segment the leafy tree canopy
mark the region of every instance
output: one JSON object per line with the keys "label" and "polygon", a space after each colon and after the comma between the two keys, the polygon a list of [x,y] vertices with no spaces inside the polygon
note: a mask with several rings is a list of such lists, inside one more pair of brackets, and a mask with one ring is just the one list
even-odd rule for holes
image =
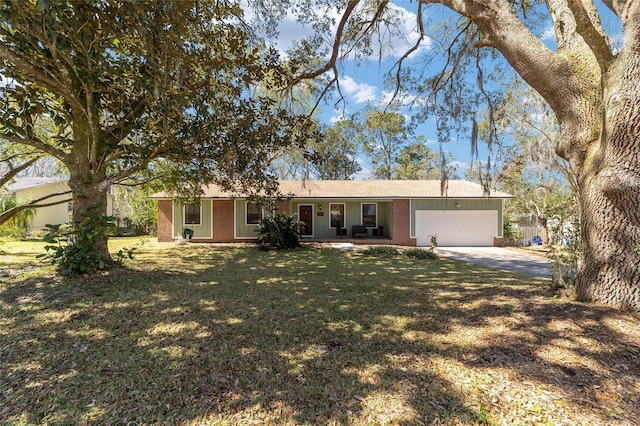
{"label": "leafy tree canopy", "polygon": [[413,180],[432,179],[440,179],[441,175],[438,160],[438,153],[431,151],[424,142],[421,140],[405,146],[400,149],[396,158],[395,164],[392,169],[395,179],[409,179]]}
{"label": "leafy tree canopy", "polygon": [[[129,180],[144,180],[161,174],[172,188],[189,188],[194,194],[202,183],[215,182],[229,189],[240,191],[270,191],[275,188],[274,179],[268,168],[271,152],[305,137],[305,119],[280,108],[274,99],[265,94],[288,84],[288,71],[281,63],[277,53],[251,34],[244,22],[242,9],[232,1],[131,2],[114,0],[81,2],[47,1],[10,1],[0,3],[0,70],[4,84],[0,89],[0,137],[33,155],[46,154],[59,160],[67,169],[74,202],[74,220],[79,222],[90,208],[105,212],[107,190],[110,185]],[[43,120],[53,122],[47,138],[42,137],[36,130]],[[106,250],[106,238],[98,238],[95,243],[104,254]]]}

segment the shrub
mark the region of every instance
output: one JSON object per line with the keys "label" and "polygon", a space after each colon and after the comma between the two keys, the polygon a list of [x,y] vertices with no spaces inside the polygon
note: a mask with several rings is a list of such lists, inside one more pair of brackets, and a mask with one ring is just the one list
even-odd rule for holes
{"label": "shrub", "polygon": [[517,245],[521,242],[523,235],[523,231],[515,226],[517,225],[512,223],[509,219],[505,217],[504,220],[503,227],[504,245]]}
{"label": "shrub", "polygon": [[0,237],[6,237],[17,240],[21,239],[25,237],[25,231],[23,228],[16,226],[2,225],[0,228]]}
{"label": "shrub", "polygon": [[390,246],[372,246],[365,250],[364,251],[365,254],[378,257],[391,257],[395,256],[399,254],[398,250],[394,247]]}
{"label": "shrub", "polygon": [[45,249],[47,253],[36,256],[57,266],[58,270],[65,276],[78,275],[84,273],[92,272],[103,267],[105,259],[96,251],[92,243],[97,239],[97,233],[93,232],[82,233],[78,230],[74,230],[68,225],[46,224],[48,232],[43,238],[46,243]]}
{"label": "shrub", "polygon": [[300,246],[300,227],[302,223],[293,216],[280,213],[264,217],[260,222],[257,229],[258,237],[256,243],[259,249],[265,250],[272,249],[288,249],[295,248]]}
{"label": "shrub", "polygon": [[[58,268],[63,275],[70,276],[94,272],[99,269],[104,269],[110,259],[104,256],[94,247],[101,227],[114,228],[114,217],[104,217],[100,215],[90,213],[72,227],[68,225],[46,225],[48,231],[43,240],[48,243],[45,247],[47,253],[36,256],[41,259],[47,260]],[[133,258],[133,252],[136,248],[122,248],[116,255],[116,261],[120,263]]]}
{"label": "shrub", "polygon": [[425,260],[426,259],[436,260],[438,257],[436,253],[432,250],[412,249],[407,249],[404,253],[405,256],[417,259]]}

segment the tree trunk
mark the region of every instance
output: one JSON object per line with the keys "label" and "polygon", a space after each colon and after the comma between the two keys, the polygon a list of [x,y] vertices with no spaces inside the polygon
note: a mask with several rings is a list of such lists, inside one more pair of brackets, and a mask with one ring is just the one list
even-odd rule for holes
{"label": "tree trunk", "polygon": [[549,238],[548,223],[548,219],[544,217],[538,217],[538,221],[540,225],[541,229],[541,234],[540,236],[542,241],[542,245],[545,246],[549,245]]}
{"label": "tree trunk", "polygon": [[106,180],[94,181],[95,177],[93,176],[87,179],[72,174],[69,181],[69,185],[73,193],[73,218],[74,226],[91,216],[95,217],[98,221],[92,221],[98,234],[95,246],[96,251],[105,259],[111,259],[108,249],[107,242],[106,224],[107,210],[107,194],[109,186]]}
{"label": "tree trunk", "polygon": [[[599,302],[623,308],[640,309],[640,254],[636,251],[640,243],[640,123],[640,50],[627,48],[621,51],[606,80],[605,93],[605,119],[599,145],[593,147],[588,153],[579,180],[582,217],[582,231],[583,251],[578,267],[576,287],[578,300]],[[640,28],[629,28],[625,38],[635,38],[635,40],[625,40],[625,46],[637,46],[640,35]]]}
{"label": "tree trunk", "polygon": [[578,301],[593,301],[623,308],[640,309],[640,257],[635,250],[640,240],[639,226],[640,222],[640,208],[637,191],[612,195],[609,177],[599,173],[589,179],[589,183],[580,193],[582,216],[581,220],[582,234],[582,250],[579,258],[576,285],[576,292]]}

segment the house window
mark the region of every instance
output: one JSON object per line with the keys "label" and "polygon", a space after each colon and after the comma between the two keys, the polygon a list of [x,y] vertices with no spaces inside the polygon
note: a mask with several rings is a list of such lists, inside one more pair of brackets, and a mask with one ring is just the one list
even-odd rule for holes
{"label": "house window", "polygon": [[184,204],[184,225],[201,225],[201,209],[200,205],[190,204]]}
{"label": "house window", "polygon": [[362,224],[366,227],[370,227],[372,228],[377,227],[377,204],[373,203],[362,203]]}
{"label": "house window", "polygon": [[329,204],[330,214],[330,227],[333,228],[338,228],[336,227],[345,228],[345,222],[344,218],[345,212],[345,204]]}
{"label": "house window", "polygon": [[246,225],[255,225],[259,224],[259,223],[262,218],[262,210],[261,206],[257,203],[253,202],[246,202]]}

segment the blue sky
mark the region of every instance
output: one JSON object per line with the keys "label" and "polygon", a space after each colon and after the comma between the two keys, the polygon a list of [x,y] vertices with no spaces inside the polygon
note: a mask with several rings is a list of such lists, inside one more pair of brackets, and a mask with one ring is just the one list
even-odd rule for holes
{"label": "blue sky", "polygon": [[[380,60],[377,56],[372,58],[365,64],[352,61],[342,61],[338,68],[340,75],[340,86],[345,99],[337,109],[333,108],[334,103],[330,101],[323,104],[318,117],[326,124],[331,124],[342,117],[343,113],[352,114],[360,110],[369,104],[384,105],[390,97],[390,92],[383,86],[384,74],[390,70],[395,60],[413,44],[419,35],[415,30],[416,15],[413,11],[416,7],[416,2],[398,0],[389,4],[401,13],[404,38],[387,35],[386,41],[391,47],[392,53]],[[294,41],[310,34],[309,30],[296,22],[292,16],[283,21],[279,27],[280,38],[274,42],[282,52]],[[465,132],[456,140],[449,141],[442,149],[452,153],[460,171],[465,169],[471,159],[471,152],[469,132]],[[417,127],[416,135],[424,135],[430,148],[435,151],[439,149],[436,139],[434,119],[429,119]],[[618,20],[600,3],[603,25],[610,30],[609,34],[620,34]],[[540,30],[540,38],[553,49],[555,45],[555,35],[550,18]],[[426,13],[434,13],[436,18],[452,14],[445,9],[437,6],[426,8]],[[361,159],[363,171],[358,178],[367,178],[370,166],[363,155]],[[423,40],[422,48],[413,56],[423,54],[430,49],[430,40]],[[479,149],[479,159],[486,159],[489,153],[482,144]],[[613,36],[614,44],[620,45],[620,35]],[[320,13],[333,13],[325,10]],[[510,67],[505,62],[505,67]]]}
{"label": "blue sky", "polygon": [[[355,113],[369,105],[387,105],[392,93],[384,85],[385,73],[391,70],[395,61],[413,45],[419,36],[416,27],[416,15],[412,10],[416,10],[416,3],[408,4],[407,8],[400,6],[409,2],[398,1],[389,5],[394,8],[401,14],[400,22],[403,37],[386,34],[385,43],[390,47],[383,59],[376,56],[365,62],[343,61],[338,66],[341,90],[344,100],[335,107],[332,99],[323,102],[318,116],[323,123],[331,124],[347,115]],[[287,17],[279,26],[279,39],[273,42],[282,53],[295,41],[311,34],[310,30],[297,23],[294,17]],[[460,171],[471,159],[470,136],[462,134],[460,140],[452,140],[442,148],[447,152],[451,151]],[[418,126],[415,135],[423,135],[428,146],[434,151],[439,151],[435,129],[435,123],[432,118]],[[420,49],[411,55],[415,57],[425,54],[430,50],[431,40],[427,38],[422,43]],[[360,157],[363,172],[357,178],[367,178],[370,167],[365,156]],[[439,15],[452,14],[441,7],[428,8]],[[487,152],[480,147],[479,158],[487,158]],[[410,118],[411,111],[400,111]],[[322,13],[331,13],[324,10]]]}

